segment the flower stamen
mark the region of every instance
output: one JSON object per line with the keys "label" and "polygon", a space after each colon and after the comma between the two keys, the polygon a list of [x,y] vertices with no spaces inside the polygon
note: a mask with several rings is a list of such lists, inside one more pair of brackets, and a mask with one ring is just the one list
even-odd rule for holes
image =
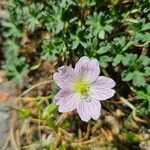
{"label": "flower stamen", "polygon": [[81,80],[80,80],[76,82],[74,86],[74,88],[75,92],[79,93],[84,96],[87,96],[89,91],[89,86],[85,81]]}

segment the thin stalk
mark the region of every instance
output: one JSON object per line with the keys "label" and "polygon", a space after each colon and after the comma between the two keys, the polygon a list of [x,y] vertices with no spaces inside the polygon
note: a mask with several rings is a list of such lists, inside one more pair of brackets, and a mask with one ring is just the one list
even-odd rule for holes
{"label": "thin stalk", "polygon": [[49,84],[49,83],[53,83],[53,81],[51,80],[46,80],[46,81],[38,83],[38,84],[32,86],[28,89],[23,92],[20,96],[24,96],[25,95],[32,90],[42,85]]}

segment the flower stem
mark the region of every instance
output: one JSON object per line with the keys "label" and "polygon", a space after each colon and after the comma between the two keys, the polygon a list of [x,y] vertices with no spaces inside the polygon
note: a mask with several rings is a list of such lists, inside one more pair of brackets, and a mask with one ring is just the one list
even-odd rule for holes
{"label": "flower stem", "polygon": [[136,107],[131,104],[128,100],[118,94],[117,93],[118,99],[119,99],[123,102],[129,107],[133,110],[136,110]]}
{"label": "flower stem", "polygon": [[37,87],[42,85],[52,83],[54,81],[50,80],[46,80],[46,81],[38,83],[39,84],[34,85],[22,93],[21,96],[24,96],[25,95],[32,90]]}

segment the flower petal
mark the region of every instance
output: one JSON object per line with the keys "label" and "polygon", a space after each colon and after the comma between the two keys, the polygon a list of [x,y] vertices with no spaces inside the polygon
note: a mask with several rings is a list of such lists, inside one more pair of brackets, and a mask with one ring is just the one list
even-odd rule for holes
{"label": "flower petal", "polygon": [[88,122],[91,118],[90,114],[89,113],[88,107],[87,106],[87,102],[83,100],[84,101],[80,101],[79,105],[78,103],[77,111],[80,117],[83,121]]}
{"label": "flower petal", "polygon": [[98,63],[97,59],[95,59],[89,60],[89,58],[85,56],[81,58],[80,59],[76,64],[75,69],[76,74],[78,77],[79,78],[83,78],[87,81],[91,83],[95,81],[98,77],[100,73],[99,62]]}
{"label": "flower petal", "polygon": [[70,67],[66,66],[63,66],[59,68],[58,71],[59,72],[54,73],[53,78],[57,85],[61,88],[65,89],[69,89],[71,85],[74,81],[75,78],[74,73],[74,69]]}
{"label": "flower petal", "polygon": [[96,120],[98,119],[100,115],[101,105],[99,101],[95,100],[91,100],[90,102],[83,100],[81,101],[80,101],[79,105],[78,103],[77,111],[79,115],[82,120],[88,122],[92,117],[95,121]]}
{"label": "flower petal", "polygon": [[77,103],[78,105],[79,100],[77,96],[75,94],[71,93],[72,94],[66,95],[59,100],[56,104],[59,105],[59,109],[58,107],[59,112],[67,112],[72,111],[77,108]]}
{"label": "flower petal", "polygon": [[100,101],[109,99],[110,98],[114,96],[115,92],[115,90],[111,89],[107,89],[99,88],[95,89],[97,88],[93,89],[95,88],[91,88],[90,92],[92,93],[90,94],[92,99],[100,100]]}
{"label": "flower petal", "polygon": [[[85,57],[81,57],[76,64],[75,69],[75,71],[77,75],[79,78],[82,77],[83,77],[85,69],[87,68],[90,61],[88,57],[84,56]],[[83,70],[84,70],[84,71],[83,72]]]}
{"label": "flower petal", "polygon": [[109,88],[113,88],[116,84],[114,80],[110,78],[103,76],[99,76],[97,80],[92,84],[92,86],[97,87],[108,89]]}
{"label": "flower petal", "polygon": [[67,90],[69,91],[65,90],[61,90],[55,95],[54,100],[54,102],[57,104],[61,99],[66,97],[67,96],[71,94],[71,91]]}
{"label": "flower petal", "polygon": [[95,100],[90,100],[92,101],[87,103],[89,111],[89,113],[94,120],[97,120],[99,118],[101,109],[101,105],[99,101]]}
{"label": "flower petal", "polygon": [[112,89],[111,88],[115,86],[115,81],[112,79],[104,76],[100,76],[95,82],[91,84],[90,90],[90,94],[92,99],[105,100],[110,98],[113,97],[113,96],[115,93],[116,92]]}

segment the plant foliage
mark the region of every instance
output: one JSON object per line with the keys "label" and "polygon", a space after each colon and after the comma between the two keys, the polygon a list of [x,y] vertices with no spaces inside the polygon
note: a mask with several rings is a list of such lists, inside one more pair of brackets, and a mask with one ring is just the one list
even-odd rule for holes
{"label": "plant foliage", "polygon": [[[14,79],[19,86],[23,83],[23,78],[28,72],[32,73],[32,67],[35,63],[27,63],[28,58],[33,49],[35,49],[35,54],[39,56],[39,61],[44,59],[61,62],[59,66],[63,64],[74,64],[81,56],[85,55],[96,58],[98,59],[103,73],[112,77],[117,83],[117,91],[119,94],[125,96],[120,91],[125,85],[127,92],[126,96],[127,100],[132,94],[133,101],[139,101],[135,106],[140,112],[140,116],[150,115],[150,89],[149,85],[150,79],[150,60],[149,56],[150,32],[150,0],[102,0],[101,1],[95,0],[9,0],[8,9],[10,16],[9,20],[3,23],[3,34],[7,39],[4,44],[5,50],[5,57],[6,59],[4,67],[7,72],[7,76]],[[55,106],[51,105],[46,107],[41,116],[47,120],[51,119],[49,125],[54,129],[56,129],[51,116],[47,116],[47,113],[54,114]],[[28,46],[32,48],[29,52]],[[132,136],[132,134],[127,136],[128,137]]]}

